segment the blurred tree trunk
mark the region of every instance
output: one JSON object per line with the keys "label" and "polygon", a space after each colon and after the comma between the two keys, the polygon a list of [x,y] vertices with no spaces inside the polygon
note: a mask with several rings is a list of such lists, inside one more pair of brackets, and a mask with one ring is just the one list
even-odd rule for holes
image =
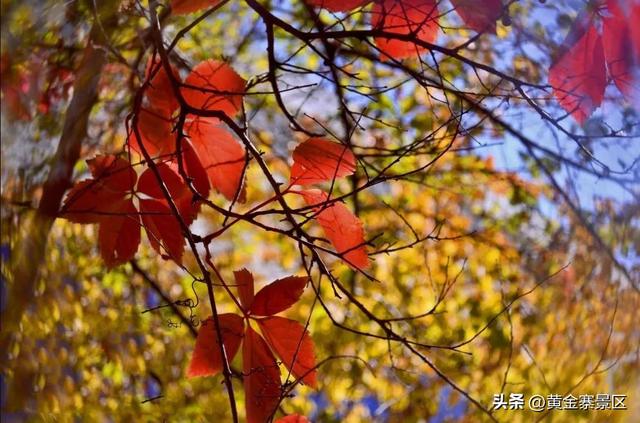
{"label": "blurred tree trunk", "polygon": [[[88,122],[91,111],[98,99],[98,84],[104,66],[107,62],[108,31],[116,27],[116,4],[112,1],[102,3],[94,16],[98,19],[93,25],[81,60],[76,71],[72,98],[66,113],[62,131],[56,153],[52,159],[49,173],[43,187],[41,199],[37,209],[29,212],[22,222],[17,238],[12,247],[10,263],[10,283],[8,289],[7,307],[2,316],[2,332],[0,343],[4,364],[15,335],[20,329],[20,325],[23,315],[33,301],[41,265],[44,261],[48,236],[59,210],[64,193],[70,185],[74,167],[79,158],[83,141],[87,135]],[[14,373],[11,378],[15,383],[7,383],[7,407],[17,411],[23,409],[24,399],[32,393],[32,386],[27,375],[19,375]]]}

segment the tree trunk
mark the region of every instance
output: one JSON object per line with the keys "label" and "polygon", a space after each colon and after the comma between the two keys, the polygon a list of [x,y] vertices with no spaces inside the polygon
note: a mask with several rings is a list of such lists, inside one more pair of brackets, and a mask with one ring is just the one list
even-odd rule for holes
{"label": "tree trunk", "polygon": [[[76,78],[73,89],[73,96],[66,113],[62,132],[56,152],[51,162],[51,167],[43,188],[43,192],[38,209],[29,212],[21,224],[17,238],[12,248],[9,266],[10,271],[7,302],[2,317],[2,334],[0,340],[3,363],[8,363],[7,356],[15,334],[19,331],[22,318],[34,297],[40,269],[45,257],[48,236],[58,212],[65,191],[69,188],[75,164],[79,159],[82,143],[86,139],[89,116],[98,98],[98,84],[102,70],[107,61],[107,49],[103,47],[108,42],[105,28],[115,28],[115,7],[109,2],[95,15],[101,17],[101,22],[94,23],[80,63],[76,71]],[[28,375],[19,375],[12,372],[11,378],[17,383],[8,383],[6,407],[15,410],[21,410],[25,398],[32,393],[32,387]],[[5,378],[9,370],[4,365]]]}

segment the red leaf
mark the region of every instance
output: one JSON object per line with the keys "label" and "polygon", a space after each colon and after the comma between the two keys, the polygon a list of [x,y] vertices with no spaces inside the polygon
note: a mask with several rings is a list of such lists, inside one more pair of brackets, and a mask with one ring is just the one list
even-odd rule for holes
{"label": "red leaf", "polygon": [[590,24],[582,36],[552,65],[549,71],[549,82],[553,89],[553,93],[563,108],[574,116],[577,121],[582,124],[602,102],[606,83],[604,52],[601,38],[594,26]]}
{"label": "red leaf", "polygon": [[100,219],[107,213],[109,213],[110,205],[124,197],[122,192],[115,192],[105,188],[103,183],[92,179],[77,182],[67,194],[61,213],[64,218],[72,222],[85,224],[90,223],[99,223]]}
{"label": "red leaf", "polygon": [[[191,224],[195,218],[199,209],[199,204],[193,202],[193,196],[191,190],[186,185],[181,177],[166,163],[158,163],[156,166],[164,185],[165,185],[174,203],[180,212],[183,219],[187,225]],[[145,194],[155,199],[160,200],[168,207],[169,206],[153,171],[149,168],[141,174],[137,188],[138,192]]]}
{"label": "red leaf", "polygon": [[213,7],[220,3],[221,0],[171,0],[171,8],[172,14],[176,15],[180,15],[192,13],[205,8]]}
{"label": "red leaf", "polygon": [[246,311],[250,309],[254,299],[254,281],[253,276],[248,270],[244,268],[238,271],[234,271],[234,276],[237,287],[240,302],[242,306]]}
{"label": "red leaf", "polygon": [[269,420],[274,413],[279,402],[281,393],[280,376],[280,371],[275,358],[262,338],[251,327],[247,327],[243,347],[243,368],[247,423],[263,423]]}
{"label": "red leaf", "polygon": [[[211,317],[203,321],[198,333],[195,346],[187,372],[189,378],[200,376],[212,376],[223,370],[223,364],[215,326],[213,318]],[[235,314],[219,314],[218,319],[223,342],[228,361],[231,362],[236,354],[240,345],[243,336],[244,324],[242,317]]]}
{"label": "red leaf", "polygon": [[316,371],[314,368],[316,364],[314,349],[314,344],[309,334],[300,323],[286,318],[275,316],[258,320],[259,326],[267,342],[271,348],[282,360],[284,364],[296,378],[301,379],[305,383],[312,387],[316,388]]}
{"label": "red leaf", "polygon": [[[375,3],[372,9],[372,25],[374,29],[397,34],[415,34],[419,40],[433,44],[437,40],[438,28],[438,13],[436,0],[383,0]],[[380,57],[384,60],[390,58],[398,59],[417,56],[426,49],[410,41],[391,39],[384,37],[375,37],[375,43],[382,53]]]}
{"label": "red leaf", "polygon": [[137,177],[129,162],[116,156],[107,155],[97,157],[87,161],[90,171],[95,178],[78,182],[68,193],[61,213],[66,219],[79,223],[99,223],[99,249],[107,267],[112,267],[125,262],[132,258],[137,250],[140,240],[140,223],[137,211],[130,196]]}
{"label": "red leaf", "polygon": [[182,94],[187,103],[191,106],[197,109],[214,110],[222,111],[229,116],[235,115],[241,107],[242,103],[242,97],[244,94],[246,81],[242,78],[227,64],[221,61],[211,59],[202,62],[197,65],[188,76],[185,81],[186,86],[182,86]]}
{"label": "red leaf", "polygon": [[304,416],[303,416],[296,414],[291,414],[293,415],[288,415],[283,417],[276,420],[275,423],[309,423],[309,420]]}
{"label": "red leaf", "polygon": [[133,202],[130,198],[122,198],[106,206],[110,215],[105,215],[99,220],[100,224],[99,231],[99,248],[103,259],[107,267],[112,267],[126,262],[134,256],[138,248],[140,241],[140,226],[138,214]]}
{"label": "red leaf", "polygon": [[94,178],[78,182],[69,192],[66,197],[61,214],[68,220],[78,223],[98,223],[106,215],[111,213],[112,204],[127,196],[135,184],[137,177],[136,173],[127,161],[115,156],[99,156],[87,161],[90,170]]}
{"label": "red leaf", "polygon": [[335,12],[340,12],[349,11],[364,5],[370,2],[372,0],[305,0],[308,4],[315,7],[319,7]]}
{"label": "red leaf", "polygon": [[[154,59],[150,58],[148,61],[145,76],[147,79],[151,78],[145,91],[145,95],[149,101],[151,109],[163,112],[163,115],[170,117],[179,106],[179,103],[174,93],[171,81],[159,58]],[[171,71],[177,81],[181,81],[176,69],[172,65]]]}
{"label": "red leaf", "polygon": [[[174,200],[188,193],[189,191],[182,179],[167,163],[157,163],[155,165],[158,172],[163,183]],[[137,191],[156,199],[165,199],[165,196],[156,176],[152,169],[148,167],[140,176],[137,188]]]}
{"label": "red leaf", "polygon": [[502,14],[503,10],[502,0],[451,0],[451,1],[457,12],[467,26],[471,29],[478,32],[482,32],[486,31],[495,34],[496,30],[496,22]]}
{"label": "red leaf", "polygon": [[233,200],[240,189],[238,201],[244,203],[245,195],[245,190],[242,185],[246,160],[246,154],[244,149],[241,145],[233,136],[217,119],[208,119],[198,118],[185,125],[185,129],[192,141],[195,150],[208,176],[212,186],[229,200]]}
{"label": "red leaf", "polygon": [[[165,112],[156,110],[150,110],[142,108],[139,112],[137,118],[137,126],[143,146],[149,155],[153,158],[172,153],[175,149],[175,137],[172,133],[172,122]],[[129,140],[132,149],[142,155],[142,148],[134,130],[132,128]]]}
{"label": "red leaf", "polygon": [[128,161],[122,158],[112,155],[100,155],[86,161],[94,179],[102,181],[106,187],[114,191],[131,191],[136,182],[137,175]]}
{"label": "red leaf", "polygon": [[147,200],[141,199],[139,203],[141,218],[151,244],[154,249],[160,254],[166,253],[180,265],[184,249],[184,240],[179,222],[172,213],[165,201],[159,200]]}
{"label": "red leaf", "polygon": [[625,19],[616,16],[603,19],[603,32],[602,41],[608,68],[609,74],[618,88],[626,98],[630,99],[638,95],[639,89],[637,83],[634,78],[634,62],[632,53],[633,49],[630,31]]}
{"label": "red leaf", "polygon": [[631,38],[634,49],[634,53],[636,58],[636,66],[640,66],[640,25],[637,24],[640,22],[640,3],[636,1],[635,5],[632,5],[629,13],[628,24],[631,34]]}
{"label": "red leaf", "polygon": [[315,206],[314,210],[317,214],[315,218],[320,224],[323,229],[325,235],[333,245],[336,250],[347,263],[353,267],[362,270],[368,268],[369,264],[369,260],[366,251],[363,226],[361,221],[341,202],[334,202],[329,205],[325,204],[328,198],[327,194],[317,189],[301,191],[307,205]]}
{"label": "red leaf", "polygon": [[291,276],[277,280],[266,286],[256,293],[251,308],[250,312],[255,315],[262,316],[270,316],[285,310],[298,301],[304,290],[309,277],[300,277]]}
{"label": "red leaf", "polygon": [[[182,155],[185,172],[192,181],[193,186],[196,190],[203,198],[207,198],[211,188],[206,170],[204,168],[198,155],[189,139],[184,138],[182,141]],[[173,161],[174,168],[178,166]]]}
{"label": "red leaf", "polygon": [[347,147],[337,143],[332,142],[322,138],[312,138],[297,146],[293,153],[293,158],[294,162],[291,173],[291,180],[293,184],[304,185],[314,184],[332,180],[336,178],[353,174],[356,168],[356,161],[354,155]]}

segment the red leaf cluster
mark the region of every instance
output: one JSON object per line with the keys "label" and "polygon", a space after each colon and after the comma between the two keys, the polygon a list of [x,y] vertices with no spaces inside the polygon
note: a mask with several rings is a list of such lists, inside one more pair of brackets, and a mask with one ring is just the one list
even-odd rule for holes
{"label": "red leaf cluster", "polygon": [[[251,423],[263,422],[273,415],[281,397],[280,371],[275,355],[279,356],[286,368],[297,378],[312,387],[316,386],[316,378],[314,344],[304,326],[293,320],[274,315],[291,307],[301,296],[308,278],[292,276],[277,280],[263,288],[254,295],[254,280],[252,274],[246,269],[234,272],[240,305],[245,317],[233,314],[222,314],[218,316],[225,353],[229,362],[234,359],[242,339],[243,370],[247,421]],[[216,330],[213,319],[209,317],[199,330],[194,351],[187,372],[188,377],[216,375],[223,367]],[[249,325],[250,320],[256,321],[262,336]],[[247,320],[246,331],[244,321]]]}
{"label": "red leaf cluster", "polygon": [[[380,30],[388,33],[404,35],[410,35],[421,41],[428,43],[434,43],[437,39],[439,27],[438,23],[439,17],[438,0],[379,0],[374,2],[371,12],[371,25],[374,30]],[[478,32],[488,32],[495,33],[497,19],[503,14],[502,0],[451,0],[456,11],[468,27]],[[381,60],[394,59],[399,59],[418,56],[427,49],[413,41],[396,39],[390,37],[380,36],[374,39],[377,47],[381,52]],[[349,11],[368,4],[371,0],[305,0],[310,5],[327,9],[334,12],[342,12]]]}
{"label": "red leaf cluster", "polygon": [[[183,85],[177,72],[172,68],[173,78],[169,76],[159,62],[149,62],[147,70],[148,87],[145,91],[145,98],[148,105],[140,110],[137,117],[137,128],[146,152],[153,158],[162,158],[176,161],[176,135],[172,133],[175,122],[172,116],[179,106],[171,79],[180,84],[180,94],[190,107],[207,111],[219,111],[233,117],[240,109],[246,82],[226,63],[214,60],[206,60],[197,65],[187,77]],[[230,200],[236,199],[241,202],[245,199],[242,185],[246,161],[246,153],[243,147],[218,119],[188,115],[182,132],[190,139],[190,143],[182,138],[182,158],[186,163],[186,174],[192,180],[199,193],[206,198],[211,186]],[[130,145],[136,152],[143,153],[137,136],[134,132]]]}
{"label": "red leaf cluster", "polygon": [[171,66],[169,74],[159,58],[147,61],[146,80],[143,86],[144,102],[133,121],[134,128],[129,139],[130,148],[153,162],[139,177],[128,160],[114,156],[99,156],[88,162],[93,178],[76,183],[66,197],[61,214],[65,218],[80,223],[99,223],[99,250],[108,267],[124,263],[134,256],[140,241],[140,225],[145,228],[152,247],[160,253],[180,263],[184,250],[184,239],[180,222],[174,214],[159,181],[165,186],[183,222],[189,226],[197,217],[202,200],[207,198],[212,187],[229,199],[244,200],[243,180],[246,163],[246,153],[243,147],[217,119],[188,116],[183,129],[185,136],[178,140],[173,131],[176,122],[175,113],[180,106],[179,93],[191,107],[219,111],[231,115],[236,114],[241,105],[245,82],[225,63],[212,60],[204,61],[195,67],[183,85],[177,70]]}
{"label": "red leaf cluster", "polygon": [[[99,223],[99,248],[105,263],[110,267],[123,263],[133,258],[140,242],[140,225],[144,227],[153,248],[161,254],[165,253],[180,264],[184,249],[184,241],[180,225],[162,192],[155,174],[148,168],[139,178],[127,160],[111,155],[97,157],[87,161],[93,178],[78,182],[68,193],[60,215],[71,221],[79,223]],[[186,224],[190,224],[197,213],[198,204],[192,201],[191,193],[174,170],[166,163],[158,163],[156,168],[173,201]],[[133,202],[137,199],[138,207]]]}
{"label": "red leaf cluster", "polygon": [[640,18],[640,2],[633,1],[621,4],[616,0],[607,0],[607,9],[602,17],[602,35],[596,27],[595,14],[584,13],[579,16],[561,48],[561,53],[553,63],[549,71],[549,82],[553,89],[553,94],[561,106],[581,124],[585,121],[602,102],[607,82],[607,74],[626,98],[630,100],[637,99],[640,93],[637,71],[640,61],[640,32],[633,30]]}

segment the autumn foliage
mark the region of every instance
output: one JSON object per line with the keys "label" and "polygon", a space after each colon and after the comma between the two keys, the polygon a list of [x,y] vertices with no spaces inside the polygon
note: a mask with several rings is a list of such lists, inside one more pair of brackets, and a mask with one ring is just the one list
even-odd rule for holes
{"label": "autumn foliage", "polygon": [[[326,365],[352,359],[360,368],[343,377],[371,382],[378,364],[388,359],[386,404],[367,397],[348,407],[368,407],[380,413],[400,403],[404,409],[393,418],[412,418],[423,411],[414,398],[437,384],[442,403],[459,401],[492,421],[496,413],[464,390],[484,383],[484,374],[467,370],[477,363],[487,375],[509,360],[497,386],[516,386],[530,376],[531,344],[545,353],[552,350],[537,329],[563,317],[559,303],[572,309],[575,298],[593,299],[575,285],[582,269],[569,263],[590,262],[589,253],[597,250],[607,258],[596,266],[603,281],[621,274],[631,280],[616,258],[631,247],[606,252],[605,241],[632,238],[609,227],[597,231],[584,223],[590,216],[606,225],[635,208],[618,211],[608,203],[587,216],[572,201],[553,172],[579,172],[624,184],[623,192],[635,194],[624,171],[614,174],[590,152],[589,133],[574,135],[573,127],[586,131],[610,96],[625,105],[624,125],[640,101],[640,1],[592,0],[530,61],[513,52],[517,76],[503,70],[512,58],[492,49],[492,42],[505,36],[514,2],[503,0],[306,0],[289,5],[250,0],[239,5],[223,0],[173,0],[119,5],[118,13],[131,13],[146,30],[99,47],[116,58],[116,65],[106,66],[93,96],[116,104],[119,93],[106,95],[108,83],[131,92],[118,118],[119,134],[106,124],[88,132],[110,134],[109,145],[71,148],[84,156],[70,164],[68,173],[84,176],[60,181],[57,217],[95,229],[96,260],[113,273],[124,269],[145,281],[162,300],[141,313],[169,309],[192,334],[183,375],[192,383],[213,383],[225,392],[231,418],[252,423],[304,423],[310,420],[282,405],[297,401],[295,388],[313,391],[314,407],[323,407]],[[16,65],[12,56],[2,53],[2,89],[4,113],[19,122],[29,122],[35,111],[51,118],[52,107],[79,92],[74,74],[62,67],[49,75],[43,86],[37,66]],[[525,127],[541,122],[574,141],[587,164],[560,150],[557,154],[509,121],[512,110],[536,111],[522,119]],[[489,145],[489,137],[522,144],[518,163],[536,177],[525,181],[516,171],[499,170],[492,157],[473,150]],[[253,17],[247,26],[222,22],[218,32],[241,39],[225,51],[225,37],[185,39],[199,25],[209,24],[224,7],[235,17]],[[534,297],[554,316],[544,317],[528,302],[518,315],[511,306],[566,269],[561,292]],[[153,270],[181,288],[167,294],[139,262],[159,258]],[[562,202],[560,223],[549,223],[536,202]],[[255,39],[251,57],[264,72],[255,74],[238,57]],[[341,340],[316,329],[322,319],[349,339],[341,351]],[[605,315],[606,307],[604,311],[571,314],[568,325]],[[113,54],[117,47],[144,41],[140,54]],[[545,246],[530,246],[529,233],[543,225]],[[218,48],[191,56],[184,51],[198,42]],[[364,360],[359,356],[360,339],[378,343]],[[561,225],[576,225],[575,242],[558,235]],[[134,63],[126,84],[118,74],[121,63]],[[316,117],[305,110],[307,103],[331,110]],[[341,381],[344,392],[361,394],[367,389]],[[302,21],[293,23],[279,17],[279,7]],[[321,340],[340,353],[325,357]],[[464,383],[455,383],[442,368],[458,374]],[[239,249],[246,264],[228,258]],[[388,257],[405,251],[411,262]],[[331,102],[317,92],[321,87],[335,97]],[[523,268],[534,287],[524,289]],[[110,343],[103,340],[99,347],[110,354]],[[88,280],[103,271],[93,266]],[[609,126],[598,120],[600,136]],[[268,268],[268,260],[278,262],[278,270]],[[102,113],[87,107],[86,117]],[[188,300],[171,301],[174,295],[187,296]],[[550,184],[537,184],[541,173]],[[467,129],[470,114],[477,120]],[[253,120],[268,128],[253,128]],[[200,288],[207,294],[201,305]]]}

